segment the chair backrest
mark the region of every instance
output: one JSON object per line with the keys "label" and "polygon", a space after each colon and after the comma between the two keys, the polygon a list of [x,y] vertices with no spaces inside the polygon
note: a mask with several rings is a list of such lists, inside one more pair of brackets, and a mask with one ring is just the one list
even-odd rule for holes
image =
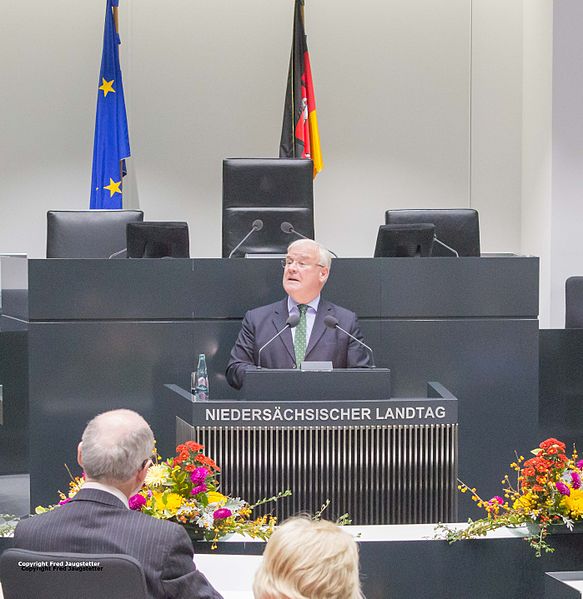
{"label": "chair backrest", "polygon": [[[435,236],[439,240],[457,251],[460,257],[469,256],[480,256],[480,241],[478,211],[471,209],[402,209],[398,210],[387,210],[385,214],[385,224],[411,224],[430,223],[435,225]],[[432,256],[452,256],[453,252],[437,243],[434,243]]]}
{"label": "chair backrest", "polygon": [[565,290],[565,328],[583,328],[583,276],[573,276],[566,279]]}
{"label": "chair backrest", "polygon": [[127,224],[127,258],[162,258],[166,257],[183,258],[189,258],[189,231],[187,222],[161,222],[148,221]]}
{"label": "chair backrest", "polygon": [[119,554],[94,554],[38,552],[21,549],[11,548],[5,550],[0,558],[0,577],[4,599],[53,599],[57,598],[102,599],[145,599],[147,595],[147,588],[143,569],[139,562],[131,556]]}
{"label": "chair backrest", "polygon": [[376,244],[374,253],[374,257],[431,257],[435,232],[435,225],[421,223],[419,224],[381,225],[378,231]]}
{"label": "chair backrest", "polygon": [[311,160],[299,159],[257,158],[243,158],[223,160],[222,256],[227,258],[231,252],[252,228],[252,224],[257,218],[263,221],[263,228],[253,233],[234,255],[243,257],[246,253],[253,254],[285,254],[288,245],[299,237],[282,232],[281,227],[282,222],[289,222],[298,233],[314,239],[313,194],[313,164]]}
{"label": "chair backrest", "polygon": [[84,210],[80,211],[48,211],[47,216],[47,258],[107,258],[126,247],[126,225],[130,222],[139,222],[143,220],[143,212],[138,210]]}

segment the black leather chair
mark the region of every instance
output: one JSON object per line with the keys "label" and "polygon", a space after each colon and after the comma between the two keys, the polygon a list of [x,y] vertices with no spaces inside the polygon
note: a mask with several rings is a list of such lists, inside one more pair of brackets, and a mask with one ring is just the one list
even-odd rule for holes
{"label": "black leather chair", "polygon": [[[139,562],[131,556],[119,554],[100,554],[96,555],[72,553],[37,552],[20,549],[11,548],[5,550],[0,559],[0,578],[4,599],[53,599],[57,598],[70,599],[145,599],[147,595],[147,588],[143,570]],[[75,566],[66,566],[68,562]]]}
{"label": "black leather chair", "polygon": [[126,223],[143,221],[143,212],[138,210],[83,210],[81,211],[48,211],[47,216],[47,258],[108,258],[113,254],[126,249]]}
{"label": "black leather chair", "polygon": [[[397,210],[387,210],[385,214],[385,224],[417,224],[426,223],[435,225],[435,235],[437,239],[457,251],[460,257],[469,256],[480,256],[480,239],[478,211],[471,209],[401,209]],[[432,256],[454,256],[454,252],[442,246],[436,241],[433,245]]]}
{"label": "black leather chair", "polygon": [[565,321],[565,328],[583,328],[583,276],[573,276],[566,279],[565,290],[566,306]]}
{"label": "black leather chair", "polygon": [[285,234],[281,229],[281,223],[289,222],[297,232],[314,239],[313,196],[313,165],[312,160],[268,158],[243,158],[223,160],[223,207],[222,230],[222,257],[229,257],[230,253],[252,228],[253,222],[259,218],[263,223],[263,227],[252,234],[234,255],[240,257],[246,254],[284,254],[291,242],[299,238],[295,234]]}

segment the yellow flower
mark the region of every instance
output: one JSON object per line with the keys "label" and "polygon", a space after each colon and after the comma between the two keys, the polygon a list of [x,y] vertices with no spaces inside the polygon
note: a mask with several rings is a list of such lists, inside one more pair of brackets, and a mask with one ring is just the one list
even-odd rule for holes
{"label": "yellow flower", "polygon": [[562,500],[562,504],[569,510],[569,514],[572,518],[577,519],[583,517],[583,489],[571,489],[571,492],[569,496],[564,496]]}
{"label": "yellow flower", "polygon": [[182,503],[183,499],[179,494],[171,492],[167,493],[154,492],[153,495],[154,503],[156,511],[163,512],[167,512],[173,515],[175,514]]}
{"label": "yellow flower", "polygon": [[148,470],[145,480],[146,485],[155,487],[160,486],[164,483],[168,475],[168,467],[164,464],[156,464],[151,466]]}
{"label": "yellow flower", "polygon": [[170,493],[166,495],[166,509],[174,514],[182,504],[183,498],[179,494],[175,493]]}
{"label": "yellow flower", "polygon": [[532,509],[535,505],[533,498],[531,493],[527,493],[527,494],[520,496],[514,501],[513,505],[513,509],[517,510],[521,510],[526,512]]}
{"label": "yellow flower", "polygon": [[227,499],[227,497],[218,492],[214,491],[209,491],[207,494],[209,504],[214,503],[222,504],[226,503]]}

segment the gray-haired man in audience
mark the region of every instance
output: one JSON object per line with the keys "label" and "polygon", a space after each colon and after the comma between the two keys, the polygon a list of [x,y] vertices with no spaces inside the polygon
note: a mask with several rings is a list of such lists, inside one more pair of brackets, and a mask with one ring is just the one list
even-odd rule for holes
{"label": "gray-haired man in audience", "polygon": [[78,461],[85,471],[86,483],[71,501],[50,512],[21,521],[15,529],[15,547],[38,551],[85,553],[119,553],[131,555],[142,564],[150,598],[178,598],[223,599],[194,564],[192,544],[185,530],[177,524],[157,519],[128,508],[128,499],[141,488],[151,461],[154,445],[153,433],[145,420],[136,412],[121,409],[102,413],[88,423],[78,447]]}

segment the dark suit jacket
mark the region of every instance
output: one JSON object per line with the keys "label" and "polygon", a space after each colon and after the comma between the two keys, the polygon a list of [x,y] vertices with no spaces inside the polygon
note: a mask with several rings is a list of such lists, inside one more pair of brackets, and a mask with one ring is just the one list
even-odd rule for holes
{"label": "dark suit jacket", "polygon": [[[362,339],[356,314],[321,298],[306,351],[305,360],[314,361],[332,361],[334,368],[346,368],[365,367],[369,365],[369,355],[361,346],[339,330],[326,327],[323,319],[329,314],[338,319],[338,324],[357,338]],[[241,388],[246,370],[257,368],[258,350],[274,335],[284,327],[288,317],[287,296],[284,300],[248,311],[245,315],[240,333],[232,350],[226,373],[229,384],[237,389]],[[261,352],[261,366],[267,368],[296,368],[292,332],[288,329]]]}
{"label": "dark suit jacket", "polygon": [[85,553],[95,554],[106,553],[119,553],[131,555],[139,561],[143,567],[150,598],[223,599],[194,564],[192,543],[186,532],[180,525],[152,517],[126,508],[119,499],[109,493],[95,489],[81,489],[73,500],[50,512],[23,520],[17,526],[15,532],[15,547],[37,551]]}

